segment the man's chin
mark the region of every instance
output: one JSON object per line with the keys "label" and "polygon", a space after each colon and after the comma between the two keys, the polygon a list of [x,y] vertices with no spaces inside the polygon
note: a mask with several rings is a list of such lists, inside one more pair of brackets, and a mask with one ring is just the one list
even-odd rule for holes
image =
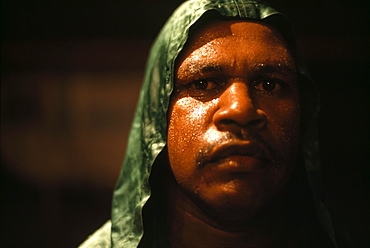
{"label": "man's chin", "polygon": [[200,196],[198,195],[196,200],[203,211],[212,216],[212,217],[221,221],[229,221],[234,222],[247,221],[254,218],[268,203],[272,197],[260,191],[261,190],[255,191],[252,189],[241,188],[236,182],[230,182],[230,183],[220,186],[207,196],[207,195]]}

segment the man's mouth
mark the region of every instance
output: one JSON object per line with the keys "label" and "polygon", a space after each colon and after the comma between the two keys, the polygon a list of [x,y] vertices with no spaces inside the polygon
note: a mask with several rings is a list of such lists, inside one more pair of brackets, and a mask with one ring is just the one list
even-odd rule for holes
{"label": "man's mouth", "polygon": [[270,159],[267,152],[262,146],[255,142],[247,141],[234,141],[228,142],[215,147],[207,154],[203,154],[204,156],[198,160],[200,166],[204,166],[206,164],[212,163],[216,163],[221,161],[230,160],[237,157],[248,157],[253,158],[262,162],[263,163],[269,163]]}

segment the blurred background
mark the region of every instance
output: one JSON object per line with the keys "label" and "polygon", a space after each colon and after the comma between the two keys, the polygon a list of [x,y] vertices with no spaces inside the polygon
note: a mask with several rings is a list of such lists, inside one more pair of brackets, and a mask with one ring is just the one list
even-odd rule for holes
{"label": "blurred background", "polygon": [[[2,247],[75,247],[110,217],[110,206],[111,196],[125,152],[127,138],[138,96],[148,51],[153,40],[167,18],[182,1],[178,0],[73,0],[34,1],[16,0],[1,1],[1,144],[0,191],[1,206],[0,221],[0,243]],[[369,99],[370,95],[369,64],[369,9],[366,1],[331,0],[321,1],[270,0],[271,4],[287,15],[295,27],[301,52],[321,92],[322,106],[320,117],[320,144],[323,173],[334,212],[350,230],[359,247],[370,247],[369,208],[370,183],[369,154]]]}

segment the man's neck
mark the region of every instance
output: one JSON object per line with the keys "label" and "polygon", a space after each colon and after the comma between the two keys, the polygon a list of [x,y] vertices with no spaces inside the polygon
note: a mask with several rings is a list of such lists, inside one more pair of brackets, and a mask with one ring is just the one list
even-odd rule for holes
{"label": "man's neck", "polygon": [[167,188],[168,195],[166,220],[168,229],[168,236],[172,248],[193,247],[191,248],[203,247],[265,247],[284,246],[295,247],[294,242],[296,235],[293,235],[291,220],[289,217],[289,210],[281,202],[269,211],[264,212],[242,221],[235,221],[235,225],[230,224],[234,221],[225,220],[220,221],[216,218],[209,215],[190,199],[184,193],[173,180]]}

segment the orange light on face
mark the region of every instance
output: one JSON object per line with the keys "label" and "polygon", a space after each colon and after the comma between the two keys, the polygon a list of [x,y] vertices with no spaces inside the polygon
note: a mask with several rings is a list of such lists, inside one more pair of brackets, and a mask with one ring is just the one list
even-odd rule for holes
{"label": "orange light on face", "polygon": [[294,62],[283,39],[274,29],[260,23],[235,21],[220,21],[215,22],[198,32],[191,42],[178,63],[174,94],[171,103],[168,136],[168,149],[171,168],[178,185],[183,189],[187,196],[215,213],[221,213],[226,216],[242,217],[261,208],[282,191],[286,184],[295,162],[298,140],[300,115],[299,111],[298,88]]}

